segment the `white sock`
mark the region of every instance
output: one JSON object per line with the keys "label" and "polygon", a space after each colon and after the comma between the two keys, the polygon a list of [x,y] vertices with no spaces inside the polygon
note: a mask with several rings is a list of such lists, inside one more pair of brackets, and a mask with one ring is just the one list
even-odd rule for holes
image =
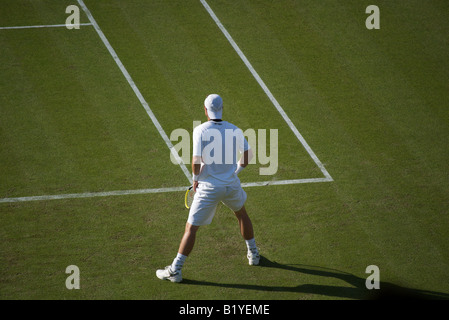
{"label": "white sock", "polygon": [[245,240],[247,247],[249,251],[253,250],[257,250],[256,243],[255,244],[255,239],[253,238],[249,240]]}
{"label": "white sock", "polygon": [[171,267],[172,270],[176,270],[181,269],[187,257],[188,256],[183,255],[179,253],[178,253],[176,257],[173,261]]}

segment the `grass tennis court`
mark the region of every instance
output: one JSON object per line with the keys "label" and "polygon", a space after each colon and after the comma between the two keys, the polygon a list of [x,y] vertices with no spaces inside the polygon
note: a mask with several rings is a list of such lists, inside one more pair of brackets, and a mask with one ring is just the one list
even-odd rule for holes
{"label": "grass tennis court", "polygon": [[[224,299],[267,300],[366,299],[375,294],[365,287],[366,267],[376,264],[380,271],[380,289],[440,299],[449,299],[449,218],[449,40],[448,3],[442,0],[412,1],[243,1],[206,1],[328,173],[328,179],[200,1],[86,0],[0,0],[0,220],[0,299],[96,299],[207,300]],[[170,151],[163,137],[180,128],[192,131],[193,121],[205,121],[202,104],[208,93],[219,93],[225,101],[224,118],[243,129],[278,129],[278,170],[274,176],[261,176],[258,169],[266,165],[254,164],[239,175],[248,195],[246,207],[254,225],[256,240],[263,258],[260,267],[247,266],[246,249],[233,214],[221,205],[211,226],[200,228],[196,245],[183,270],[184,283],[174,284],[156,279],[155,270],[172,262],[189,213],[184,207],[184,188],[191,184],[181,166],[170,162]],[[365,8],[372,3],[380,8],[380,30],[367,30]],[[81,289],[69,291],[65,285],[68,265],[79,266]],[[81,29],[65,28],[68,5],[79,6]],[[164,132],[156,126],[132,86],[116,62],[121,62]],[[80,4],[85,4],[98,26],[94,25]],[[110,47],[99,36],[99,27]]]}

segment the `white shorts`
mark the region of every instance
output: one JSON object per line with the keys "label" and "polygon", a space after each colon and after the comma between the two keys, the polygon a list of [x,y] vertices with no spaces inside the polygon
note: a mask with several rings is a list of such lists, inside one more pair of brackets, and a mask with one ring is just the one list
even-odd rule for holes
{"label": "white shorts", "polygon": [[215,213],[218,203],[222,202],[234,212],[240,210],[243,206],[248,196],[239,183],[233,186],[213,186],[210,184],[200,182],[196,192],[189,212],[188,223],[196,226],[207,225],[211,223]]}

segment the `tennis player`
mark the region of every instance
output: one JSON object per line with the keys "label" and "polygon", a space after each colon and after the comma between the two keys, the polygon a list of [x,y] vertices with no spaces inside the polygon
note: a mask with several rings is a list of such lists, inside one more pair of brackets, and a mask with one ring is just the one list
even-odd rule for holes
{"label": "tennis player", "polygon": [[[190,210],[184,233],[176,256],[171,265],[156,271],[158,279],[182,282],[182,274],[181,270],[186,259],[194,247],[197,230],[201,226],[210,224],[214,216],[217,206],[221,202],[233,211],[238,221],[241,233],[247,245],[247,257],[250,265],[258,265],[260,258],[258,250],[255,243],[253,227],[244,205],[248,195],[242,188],[238,175],[248,164],[252,157],[252,152],[243,134],[242,130],[230,123],[222,120],[223,102],[221,97],[216,94],[211,94],[205,99],[204,108],[208,121],[196,127],[193,133],[193,153],[192,157],[193,187],[195,194]],[[237,161],[237,149],[243,155]]]}

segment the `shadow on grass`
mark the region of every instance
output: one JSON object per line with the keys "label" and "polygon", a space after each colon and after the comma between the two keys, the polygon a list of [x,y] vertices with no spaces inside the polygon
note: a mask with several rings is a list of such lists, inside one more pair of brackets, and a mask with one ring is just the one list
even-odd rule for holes
{"label": "shadow on grass", "polygon": [[339,279],[345,281],[353,287],[319,285],[311,284],[304,284],[296,286],[272,286],[241,284],[231,284],[185,279],[181,282],[185,285],[193,285],[214,286],[224,288],[245,289],[249,290],[279,292],[307,293],[340,298],[371,300],[436,300],[449,299],[449,294],[438,292],[407,288],[381,281],[379,290],[368,290],[365,285],[366,279],[358,277],[352,274],[331,269],[304,265],[287,265],[271,261],[265,257],[261,256],[259,267],[264,268],[274,268],[291,271],[299,273]]}

